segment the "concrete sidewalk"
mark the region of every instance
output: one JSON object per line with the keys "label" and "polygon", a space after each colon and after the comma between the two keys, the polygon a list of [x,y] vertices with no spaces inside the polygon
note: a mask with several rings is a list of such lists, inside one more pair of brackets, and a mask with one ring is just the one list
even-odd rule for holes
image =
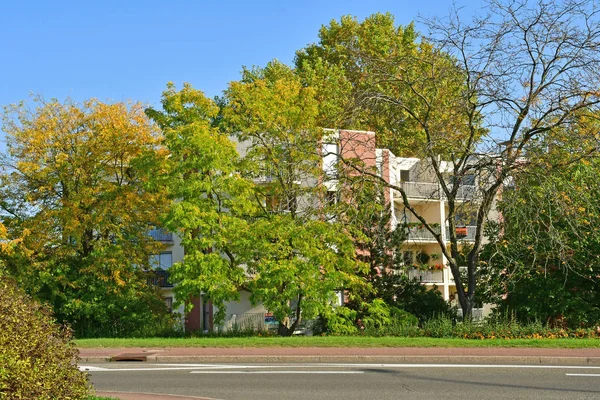
{"label": "concrete sidewalk", "polygon": [[287,347],[265,348],[201,348],[197,347],[159,348],[80,348],[80,356],[83,362],[98,362],[128,360],[155,362],[184,362],[207,363],[232,362],[239,363],[274,362],[377,362],[400,363],[484,363],[511,364],[553,364],[600,365],[600,347],[591,349],[506,348],[335,348],[301,347],[291,348]]}

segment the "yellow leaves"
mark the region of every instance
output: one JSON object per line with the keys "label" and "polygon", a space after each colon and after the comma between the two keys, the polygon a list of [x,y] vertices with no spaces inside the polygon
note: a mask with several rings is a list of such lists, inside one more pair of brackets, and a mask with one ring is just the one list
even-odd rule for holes
{"label": "yellow leaves", "polygon": [[112,275],[115,282],[118,286],[123,286],[125,285],[125,281],[121,279],[120,275],[121,275],[119,270],[114,270]]}

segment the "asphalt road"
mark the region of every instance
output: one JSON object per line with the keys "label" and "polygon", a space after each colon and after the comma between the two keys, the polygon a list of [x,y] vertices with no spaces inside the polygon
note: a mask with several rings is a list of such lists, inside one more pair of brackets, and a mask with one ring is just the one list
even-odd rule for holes
{"label": "asphalt road", "polygon": [[363,399],[535,399],[600,399],[600,367],[584,366],[498,365],[400,364],[166,364],[128,363],[81,364],[80,368],[89,370],[94,387],[100,391],[115,391],[157,393],[206,397],[216,399],[231,400],[334,399],[338,400]]}

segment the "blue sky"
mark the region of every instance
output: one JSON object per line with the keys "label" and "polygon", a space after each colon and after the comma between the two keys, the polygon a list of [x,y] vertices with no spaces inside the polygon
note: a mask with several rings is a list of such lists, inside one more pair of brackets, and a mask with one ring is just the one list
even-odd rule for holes
{"label": "blue sky", "polygon": [[[385,0],[227,1],[179,1],[129,0],[79,1],[22,0],[4,2],[0,16],[0,106],[27,99],[31,92],[50,98],[71,98],[79,100],[95,97],[105,101],[137,100],[152,105],[158,105],[161,93],[168,81],[177,83],[188,82],[211,97],[220,94],[229,81],[239,79],[241,66],[264,65],[273,58],[291,64],[295,51],[316,40],[320,26],[347,14],[363,18],[375,12],[392,12],[399,24],[405,25],[420,15],[445,15],[453,0]],[[457,5],[465,7],[464,12],[470,13],[478,8],[480,2],[473,0],[456,0]]]}

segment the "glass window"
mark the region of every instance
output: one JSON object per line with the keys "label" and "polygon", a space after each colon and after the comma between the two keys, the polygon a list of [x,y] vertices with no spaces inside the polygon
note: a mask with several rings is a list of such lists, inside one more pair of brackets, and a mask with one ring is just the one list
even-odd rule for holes
{"label": "glass window", "polygon": [[172,312],[173,310],[173,297],[165,297],[163,298],[166,306],[169,312]]}
{"label": "glass window", "polygon": [[337,144],[332,144],[324,143],[322,149],[323,153],[323,166],[325,174],[329,177],[333,177],[337,176],[337,168],[339,152]]}
{"label": "glass window", "polygon": [[462,184],[465,185],[474,186],[475,184],[475,175],[469,174],[470,175],[465,175],[462,180]]}
{"label": "glass window", "polygon": [[401,170],[400,173],[400,181],[403,182],[409,182],[410,180],[410,175],[408,170]]}
{"label": "glass window", "polygon": [[169,269],[172,265],[172,253],[170,252],[162,252],[164,253],[153,255],[152,255],[150,260],[151,266],[155,269],[160,269],[165,270]]}

